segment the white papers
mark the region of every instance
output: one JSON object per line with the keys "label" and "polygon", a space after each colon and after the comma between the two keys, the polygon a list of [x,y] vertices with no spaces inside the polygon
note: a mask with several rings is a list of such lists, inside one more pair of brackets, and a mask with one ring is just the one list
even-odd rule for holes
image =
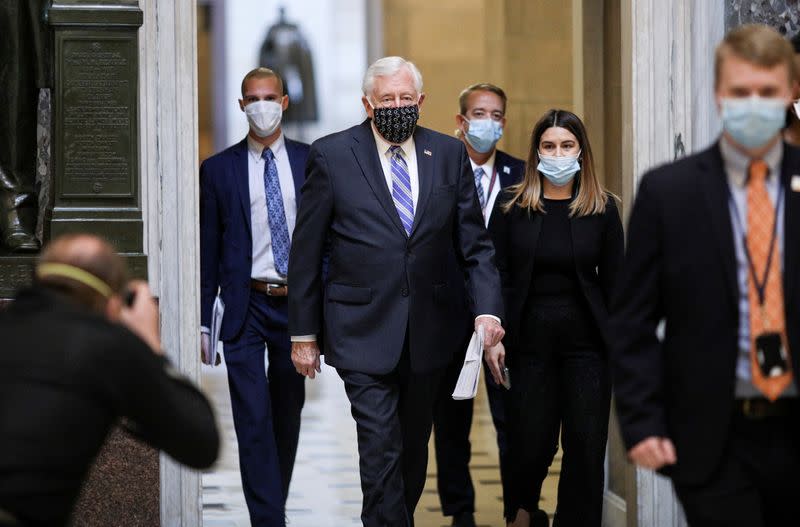
{"label": "white papers", "polygon": [[484,339],[483,328],[481,325],[476,333],[474,332],[467,348],[463,365],[452,396],[456,400],[472,399],[476,396],[483,355]]}
{"label": "white papers", "polygon": [[207,357],[207,363],[212,366],[216,365],[217,348],[219,340],[220,330],[223,318],[225,307],[223,302],[220,296],[217,296],[212,308],[212,315],[210,333],[210,344],[208,348],[209,357]]}

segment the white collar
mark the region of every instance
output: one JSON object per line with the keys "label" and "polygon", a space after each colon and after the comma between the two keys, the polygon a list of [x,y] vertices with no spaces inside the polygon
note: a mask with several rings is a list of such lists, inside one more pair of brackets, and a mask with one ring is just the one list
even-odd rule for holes
{"label": "white collar", "polygon": [[[263,144],[255,141],[248,132],[247,139],[248,152],[256,159],[260,159],[265,147]],[[285,147],[285,142],[283,134],[281,133],[269,147],[272,151],[274,156],[277,156],[280,151]]]}
{"label": "white collar", "polygon": [[491,178],[493,171],[495,167],[496,148],[492,153],[488,160],[482,165],[477,165],[470,157],[470,161],[473,171],[474,172],[479,166],[483,168],[485,175]]}

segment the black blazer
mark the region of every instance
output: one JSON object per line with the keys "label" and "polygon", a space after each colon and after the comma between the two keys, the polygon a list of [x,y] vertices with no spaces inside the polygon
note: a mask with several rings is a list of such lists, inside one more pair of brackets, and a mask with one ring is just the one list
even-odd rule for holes
{"label": "black blazer", "polygon": [[[609,344],[608,309],[611,294],[622,262],[624,237],[620,218],[614,197],[609,195],[605,213],[570,218],[575,269],[580,285],[607,349]],[[520,344],[519,337],[524,305],[529,294],[536,250],[542,223],[542,213],[531,212],[516,206],[506,213],[501,206],[511,200],[511,193],[505,191],[498,199],[490,220],[489,229],[496,251],[496,260],[503,286],[503,293],[508,321],[507,335],[503,342],[511,355]]]}
{"label": "black blazer", "polygon": [[[643,175],[628,227],[628,248],[612,310],[613,349],[612,360],[618,415],[627,448],[652,435],[672,438],[677,452],[677,463],[663,472],[684,484],[700,483],[715,470],[725,449],[734,395],[738,343],[739,297],[733,231],[729,215],[727,181],[718,144],[706,150]],[[800,263],[800,193],[791,190],[789,180],[800,172],[800,150],[785,145],[781,174],[785,192],[783,274],[788,338],[797,377],[800,346],[800,292],[797,286]],[[663,318],[666,322],[664,340],[658,341],[655,328]]]}
{"label": "black blazer", "polygon": [[[416,372],[430,371],[445,366],[453,354],[448,344],[453,338],[456,298],[448,286],[448,260],[455,255],[469,279],[470,288],[478,313],[503,316],[499,276],[493,264],[493,248],[483,223],[467,152],[461,141],[418,126],[414,133],[419,179],[419,195],[412,232],[407,237],[395,208],[378,155],[369,119],[352,128],[323,138],[312,143],[290,256],[289,279],[293,293],[289,296],[289,329],[291,335],[319,335],[324,327],[326,360],[330,366],[372,374],[386,374],[397,365],[407,336],[411,367]],[[329,244],[328,276],[324,279],[319,264]]]}

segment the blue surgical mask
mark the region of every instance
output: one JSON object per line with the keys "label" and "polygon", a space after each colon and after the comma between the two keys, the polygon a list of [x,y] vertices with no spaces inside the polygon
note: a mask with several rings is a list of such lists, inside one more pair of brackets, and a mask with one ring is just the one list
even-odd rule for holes
{"label": "blue surgical mask", "polygon": [[538,165],[537,170],[541,173],[553,184],[559,187],[567,185],[574,178],[576,173],[580,171],[579,153],[574,156],[564,156],[558,157],[539,154],[540,161]]}
{"label": "blue surgical mask", "polygon": [[721,103],[721,116],[724,130],[732,137],[735,142],[746,148],[758,148],[763,146],[773,139],[784,126],[786,117],[786,104],[784,100],[779,98],[765,98],[754,96],[747,98],[722,98]]}
{"label": "blue surgical mask", "polygon": [[468,142],[478,153],[486,153],[492,150],[503,134],[503,129],[501,123],[492,119],[474,119],[472,120],[467,120],[469,126],[465,135]]}

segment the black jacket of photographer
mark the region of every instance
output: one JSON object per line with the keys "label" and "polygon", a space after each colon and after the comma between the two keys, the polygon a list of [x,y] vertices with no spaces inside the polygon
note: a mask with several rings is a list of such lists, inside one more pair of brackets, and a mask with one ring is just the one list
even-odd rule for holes
{"label": "black jacket of photographer", "polygon": [[214,416],[206,398],[163,357],[153,353],[145,343],[128,330],[69,302],[57,294],[41,288],[23,290],[7,310],[0,312],[0,473],[0,509],[14,516],[22,525],[63,525],[67,523],[87,471],[112,427],[123,417],[127,428],[146,443],[163,450],[177,461],[195,468],[209,467],[217,457],[219,442]]}

